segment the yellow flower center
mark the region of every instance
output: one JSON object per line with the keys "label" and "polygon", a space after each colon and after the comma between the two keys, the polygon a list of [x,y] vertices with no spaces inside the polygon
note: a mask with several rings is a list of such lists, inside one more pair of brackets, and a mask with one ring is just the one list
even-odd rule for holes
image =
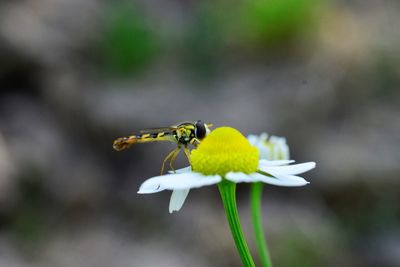
{"label": "yellow flower center", "polygon": [[237,130],[230,127],[220,127],[211,132],[199,145],[196,149],[192,150],[191,155],[191,159],[192,169],[197,172],[200,172],[206,175],[213,175],[218,174],[222,176],[229,172],[236,172],[251,173],[257,171],[258,167],[259,153],[257,148],[251,145],[245,137]]}

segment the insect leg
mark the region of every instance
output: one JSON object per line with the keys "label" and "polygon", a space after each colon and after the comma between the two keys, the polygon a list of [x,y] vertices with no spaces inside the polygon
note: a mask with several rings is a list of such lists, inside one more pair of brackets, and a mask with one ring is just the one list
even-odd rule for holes
{"label": "insect leg", "polygon": [[181,147],[179,145],[178,148],[177,147],[174,151],[176,152],[171,156],[170,163],[171,170],[175,172],[175,170],[173,166],[173,163],[178,155],[180,151]]}
{"label": "insect leg", "polygon": [[167,161],[168,160],[174,156],[174,153],[175,155],[178,151],[179,153],[180,147],[179,147],[175,149],[168,154],[165,158],[163,162],[161,170],[161,174],[159,175],[162,175],[163,174],[165,165]]}
{"label": "insect leg", "polygon": [[199,146],[197,145],[200,144],[200,140],[196,138],[194,138],[189,142],[195,147]]}
{"label": "insect leg", "polygon": [[185,144],[184,151],[184,152],[188,160],[190,165],[191,165],[190,151],[189,150],[187,146]]}

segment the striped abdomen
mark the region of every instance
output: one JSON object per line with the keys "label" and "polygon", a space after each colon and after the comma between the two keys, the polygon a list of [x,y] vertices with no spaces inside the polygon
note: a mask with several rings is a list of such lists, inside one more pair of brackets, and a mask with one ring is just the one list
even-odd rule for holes
{"label": "striped abdomen", "polygon": [[123,137],[119,138],[114,141],[113,148],[118,151],[124,150],[134,144],[139,143],[143,143],[159,141],[175,141],[174,137],[172,132],[152,132],[148,133],[144,133],[127,137]]}

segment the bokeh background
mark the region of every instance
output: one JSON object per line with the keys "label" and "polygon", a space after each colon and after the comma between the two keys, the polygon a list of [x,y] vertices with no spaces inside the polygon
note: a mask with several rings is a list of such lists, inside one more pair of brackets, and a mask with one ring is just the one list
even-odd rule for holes
{"label": "bokeh background", "polygon": [[[139,145],[125,152],[112,151],[113,139],[144,128],[172,125],[181,121],[202,119],[217,126],[230,125],[245,134],[266,132],[287,137],[292,157],[299,162],[317,161],[317,169],[305,175],[312,184],[302,188],[265,187],[263,210],[265,229],[275,267],[342,266],[385,267],[400,266],[400,34],[400,2],[396,0],[360,0],[338,1],[310,0],[159,1],[41,0],[13,0],[0,2],[0,267],[58,267],[241,266],[229,231],[216,186],[192,190],[181,212],[170,215],[168,211],[169,192],[137,196],[138,186],[147,178],[158,174],[163,158],[175,145],[168,143]],[[248,185],[241,184],[238,193],[239,210],[251,249],[256,253],[249,216]],[[188,165],[181,154],[176,167]]]}

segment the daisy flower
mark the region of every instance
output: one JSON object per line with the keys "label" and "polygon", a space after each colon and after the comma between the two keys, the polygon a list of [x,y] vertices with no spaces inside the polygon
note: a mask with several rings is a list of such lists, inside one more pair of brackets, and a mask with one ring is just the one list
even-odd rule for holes
{"label": "daisy flower", "polygon": [[138,194],[144,194],[155,193],[166,190],[173,190],[171,197],[169,207],[169,212],[178,211],[182,207],[190,189],[217,184],[224,180],[236,183],[244,182],[249,183],[260,182],[278,186],[294,187],[301,186],[308,184],[306,180],[298,175],[308,171],[315,167],[315,162],[311,162],[289,165],[288,164],[295,162],[291,160],[279,160],[271,161],[264,159],[260,159],[261,149],[260,151],[254,146],[237,130],[229,127],[220,127],[211,132],[191,153],[191,163],[192,167],[188,167],[178,170],[174,173],[153,177],[145,181],[140,187]]}

